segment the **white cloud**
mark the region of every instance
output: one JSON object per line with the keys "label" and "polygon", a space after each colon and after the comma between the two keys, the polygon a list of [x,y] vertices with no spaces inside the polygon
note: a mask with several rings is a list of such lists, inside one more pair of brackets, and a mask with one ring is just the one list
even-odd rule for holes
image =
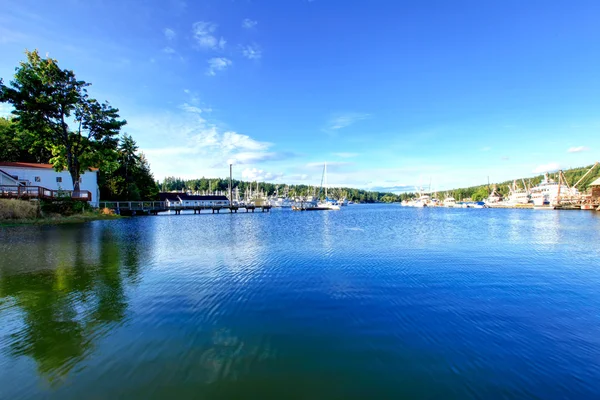
{"label": "white cloud", "polygon": [[127,116],[128,124],[128,131],[138,139],[138,143],[148,158],[156,178],[161,180],[166,176],[179,176],[183,178],[228,176],[228,164],[233,161],[237,165],[252,165],[259,168],[259,163],[281,160],[291,157],[290,153],[273,151],[273,143],[261,141],[246,135],[231,131],[222,131],[217,124],[208,121],[202,117],[200,108],[184,104],[175,112],[164,112]]}
{"label": "white cloud", "polygon": [[176,36],[176,32],[173,30],[169,28],[165,28],[164,30],[163,28],[163,33],[166,39],[170,41],[175,39]]}
{"label": "white cloud", "polygon": [[560,169],[560,165],[557,163],[547,163],[549,164],[540,165],[531,172],[536,173],[540,173],[551,172],[556,171]]}
{"label": "white cloud", "polygon": [[213,76],[216,75],[216,71],[221,71],[232,65],[232,61],[224,57],[216,57],[209,60],[208,61],[209,67],[207,71],[207,75]]}
{"label": "white cloud", "polygon": [[282,178],[285,175],[282,173],[273,173],[265,171],[261,169],[254,168],[250,169],[251,168],[247,168],[242,171],[242,179],[249,181],[271,181]]}
{"label": "white cloud", "polygon": [[342,129],[351,125],[361,120],[369,118],[371,114],[361,113],[346,113],[344,114],[340,114],[333,117],[329,120],[325,129],[329,131]]}
{"label": "white cloud", "polygon": [[590,148],[583,146],[580,146],[576,147],[572,147],[567,150],[570,153],[576,153],[586,151],[590,150],[588,149]]}
{"label": "white cloud", "polygon": [[262,51],[258,45],[254,44],[250,45],[244,46],[242,46],[242,53],[246,58],[251,59],[260,59],[262,56]]}
{"label": "white cloud", "polygon": [[162,51],[167,54],[176,54],[176,52],[174,48],[166,46],[168,47],[163,48],[163,50]]}
{"label": "white cloud", "polygon": [[179,107],[184,111],[192,113],[200,114],[205,111],[200,108],[186,103],[183,104]]}
{"label": "white cloud", "polygon": [[492,148],[488,146],[481,148],[481,151],[486,152],[491,150]]}
{"label": "white cloud", "polygon": [[217,24],[210,22],[202,21],[198,21],[193,24],[192,30],[193,36],[198,46],[202,49],[222,49],[225,47],[226,41],[222,36],[219,40],[216,36],[215,33],[218,26]]}
{"label": "white cloud", "polygon": [[258,23],[256,20],[252,20],[247,18],[242,21],[242,27],[248,29],[250,29],[256,26]]}
{"label": "white cloud", "polygon": [[342,158],[353,158],[358,156],[359,155],[358,153],[344,152],[338,152],[336,153],[332,153],[332,155]]}

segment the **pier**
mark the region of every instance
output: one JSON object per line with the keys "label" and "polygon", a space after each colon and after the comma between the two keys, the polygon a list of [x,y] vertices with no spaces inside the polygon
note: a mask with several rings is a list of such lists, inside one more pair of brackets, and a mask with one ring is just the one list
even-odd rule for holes
{"label": "pier", "polygon": [[193,214],[199,214],[203,211],[211,211],[212,214],[227,211],[230,213],[236,213],[242,209],[247,213],[254,213],[257,209],[261,212],[269,212],[273,206],[267,205],[177,205],[169,205],[164,201],[108,201],[99,203],[99,209],[109,209],[120,215],[157,215],[162,212],[174,211],[174,215],[180,215],[182,211],[186,210],[193,211]]}

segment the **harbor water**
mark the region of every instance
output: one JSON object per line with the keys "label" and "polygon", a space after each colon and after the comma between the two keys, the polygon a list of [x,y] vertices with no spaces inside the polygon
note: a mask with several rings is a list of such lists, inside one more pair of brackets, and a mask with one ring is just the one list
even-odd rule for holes
{"label": "harbor water", "polygon": [[388,205],[353,205],[339,211],[214,214],[143,217],[59,226],[0,227],[0,399],[50,398],[63,399],[101,398],[310,399],[387,398],[391,399],[600,398],[600,212],[548,211],[505,209],[419,209]]}

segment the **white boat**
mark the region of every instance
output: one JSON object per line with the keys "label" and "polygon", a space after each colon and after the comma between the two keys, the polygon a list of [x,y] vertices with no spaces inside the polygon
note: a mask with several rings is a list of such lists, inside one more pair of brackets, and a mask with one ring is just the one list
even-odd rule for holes
{"label": "white boat", "polygon": [[503,199],[502,195],[497,192],[497,188],[494,184],[494,186],[491,193],[486,200],[485,199],[486,204],[490,204],[492,205],[500,203]]}
{"label": "white boat", "polygon": [[341,208],[337,201],[338,200],[331,199],[328,197],[327,174],[326,164],[325,162],[324,167],[323,178],[325,190],[325,199],[317,204],[319,208],[324,208],[332,210],[340,210]]}
{"label": "white boat", "polygon": [[453,208],[456,207],[456,200],[451,196],[447,197],[446,197],[443,202],[443,207],[449,208]]}
{"label": "white boat", "polygon": [[530,195],[529,191],[526,187],[525,183],[523,183],[523,188],[519,187],[516,181],[513,181],[512,186],[509,186],[510,194],[509,193],[508,205],[516,206],[517,205],[528,204],[530,200]]}
{"label": "white boat", "polygon": [[562,183],[562,179],[560,179],[562,172],[559,172],[559,182],[549,178],[549,174],[545,173],[544,178],[538,186],[531,188],[531,198],[535,208],[552,208],[561,203],[561,198],[571,198],[579,196],[579,192],[575,189],[571,188],[567,185]]}
{"label": "white boat", "polygon": [[431,197],[429,193],[425,192],[421,189],[419,192],[419,196],[414,202],[413,207],[426,207],[430,206],[431,202]]}

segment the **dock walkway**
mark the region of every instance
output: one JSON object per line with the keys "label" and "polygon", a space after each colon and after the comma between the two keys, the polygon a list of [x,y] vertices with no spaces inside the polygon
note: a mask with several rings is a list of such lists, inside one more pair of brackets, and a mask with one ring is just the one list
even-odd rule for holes
{"label": "dock walkway", "polygon": [[250,212],[254,213],[257,209],[263,212],[270,212],[271,205],[263,205],[259,206],[253,205],[214,206],[167,206],[166,202],[160,201],[119,201],[115,202],[99,202],[100,209],[106,208],[112,210],[121,215],[156,215],[161,212],[174,211],[176,216],[182,213],[180,211],[189,210],[196,214],[200,214],[201,212],[210,210],[214,214],[223,211],[228,211],[231,213],[236,213],[242,209],[247,213]]}

